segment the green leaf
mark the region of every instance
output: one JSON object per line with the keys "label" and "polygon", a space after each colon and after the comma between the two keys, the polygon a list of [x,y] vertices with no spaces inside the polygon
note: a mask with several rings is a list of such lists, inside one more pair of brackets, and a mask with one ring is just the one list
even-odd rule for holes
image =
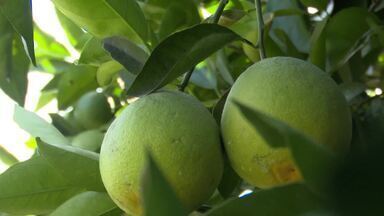
{"label": "green leaf", "polygon": [[227,156],[225,154],[224,159],[224,168],[223,175],[218,187],[218,191],[219,191],[221,196],[226,199],[234,195],[234,192],[236,192],[236,189],[241,185],[242,181],[242,180],[234,170],[231,166],[230,162]]}
{"label": "green leaf", "polygon": [[79,64],[87,64],[96,66],[100,66],[103,63],[112,59],[111,58],[107,51],[103,49],[103,46],[102,41],[94,37],[93,37],[87,41],[82,50],[80,57],[78,61]]}
{"label": "green leaf", "polygon": [[2,0],[0,6],[0,11],[9,21],[12,25],[15,30],[22,38],[26,45],[26,49],[30,59],[33,64],[36,65],[36,61],[34,51],[33,25],[32,16],[32,10],[31,1],[25,0]]}
{"label": "green leaf", "polygon": [[9,166],[11,166],[18,162],[17,158],[16,158],[4,148],[0,145],[0,162],[1,162]]}
{"label": "green leaf", "polygon": [[45,160],[41,157],[38,156],[24,162],[19,163],[11,167],[0,176],[0,211],[12,214],[28,215],[31,214],[47,214],[56,208],[69,198],[81,191],[82,189],[74,187],[70,184]]}
{"label": "green leaf", "polygon": [[303,176],[305,181],[312,190],[322,195],[327,195],[329,188],[330,180],[336,169],[338,164],[335,156],[321,145],[315,142],[300,132],[292,128],[283,122],[266,115],[254,109],[248,107],[236,101],[235,103],[246,118],[262,136],[271,147],[289,147],[292,155]]}
{"label": "green leaf", "polygon": [[52,121],[52,125],[54,125],[62,134],[66,136],[70,136],[74,135],[79,132],[80,132],[77,128],[73,127],[73,125],[67,120],[58,114],[56,113],[50,113],[49,116],[51,117]]}
{"label": "green leaf", "polygon": [[240,36],[227,28],[214,24],[200,24],[176,33],[163,40],[154,50],[128,91],[128,95],[137,96],[147,94],[167,84],[189,70],[195,65],[206,58],[225,45],[236,40],[242,39]]}
{"label": "green leaf", "polygon": [[20,38],[16,34],[12,27],[6,18],[0,13],[0,57],[0,86],[3,91],[20,105],[24,106],[25,97],[27,89],[27,75],[29,67],[29,62],[28,57],[25,52]]}
{"label": "green leaf", "polygon": [[35,109],[35,111],[37,111],[46,105],[50,102],[57,97],[57,92],[55,91],[41,91],[39,99]]}
{"label": "green leaf", "polygon": [[49,215],[52,216],[99,216],[104,214],[104,213],[118,208],[110,198],[107,193],[104,193],[89,191],[76,195],[64,203]]}
{"label": "green leaf", "polygon": [[97,80],[100,86],[105,86],[111,83],[113,79],[117,74],[123,70],[123,66],[117,62],[113,60],[106,62],[99,67],[97,71]]}
{"label": "green leaf", "polygon": [[41,141],[37,140],[39,153],[54,167],[65,177],[67,181],[76,186],[82,188],[89,190],[96,191],[105,191],[101,178],[99,168],[99,155],[93,152],[70,146],[62,146],[54,145],[57,143],[48,144]]}
{"label": "green leaf", "polygon": [[148,58],[148,54],[140,47],[128,40],[124,38],[115,36],[115,37],[106,38],[104,41],[104,48],[110,53],[112,57],[122,65],[130,72],[134,74],[138,74],[142,69],[145,62]]}
{"label": "green leaf", "polygon": [[42,140],[49,143],[53,143],[63,145],[69,145],[69,140],[65,137],[53,126],[40,117],[34,113],[26,110],[16,105],[15,106],[13,119],[23,129],[29,133],[34,137],[38,137]]}
{"label": "green leaf", "polygon": [[198,13],[197,8],[194,2],[189,0],[181,0],[177,1],[170,2],[167,6],[165,13],[162,18],[160,27],[158,35],[160,40],[164,39],[166,37],[181,27],[186,27],[200,23],[200,18]]}
{"label": "green leaf", "polygon": [[142,38],[144,42],[148,41],[149,36],[148,31],[149,25],[148,27],[147,21],[144,15],[144,14],[136,0],[105,0],[105,1],[123,20],[132,27],[133,30]]}
{"label": "green leaf", "polygon": [[300,0],[302,4],[306,6],[307,7],[314,7],[320,10],[325,10],[329,2],[329,0]]}
{"label": "green leaf", "polygon": [[[292,42],[296,48],[298,50],[303,53],[309,53],[309,42],[310,34],[307,28],[305,21],[304,16],[296,15],[291,16],[275,17],[273,20],[272,25],[270,31],[270,36],[280,47],[284,47],[284,42],[276,34],[274,30],[276,29],[280,29],[285,32],[285,33]],[[288,0],[284,1],[276,0],[269,0],[267,3],[267,11],[272,12],[279,11],[287,9],[293,10],[294,9],[300,9],[297,0]]]}
{"label": "green leaf", "polygon": [[333,71],[341,67],[344,63],[348,61],[359,42],[363,37],[365,33],[369,30],[369,26],[367,20],[368,18],[373,16],[367,9],[363,8],[354,7],[345,9],[339,12],[329,19],[326,29],[326,45],[327,67],[327,71]]}
{"label": "green leaf", "polygon": [[312,33],[310,44],[311,44],[309,57],[309,61],[323,70],[325,70],[326,64],[326,37],[325,28],[328,21],[328,18],[326,18],[316,24],[313,34]]}
{"label": "green leaf", "polygon": [[[115,35],[121,35],[125,36],[138,43],[142,43],[142,39],[138,35],[130,24],[124,19],[104,0],[52,0],[56,7],[60,11],[80,27],[84,29],[88,32],[99,38],[103,38]],[[135,20],[140,18],[134,17],[129,17]],[[125,8],[123,4],[122,8]],[[131,15],[135,15],[135,13]]]}
{"label": "green leaf", "polygon": [[229,93],[229,90],[227,90],[219,99],[213,108],[212,113],[212,114],[216,121],[219,126],[221,124],[221,120],[222,114],[224,107],[226,101]]}
{"label": "green leaf", "polygon": [[57,95],[58,105],[59,109],[65,109],[71,105],[75,102],[85,93],[98,87],[97,79],[96,78],[96,74],[97,68],[92,66],[84,65],[74,65],[66,69],[67,70],[61,74],[60,80],[58,84],[58,97]]}
{"label": "green leaf", "polygon": [[174,215],[180,216],[187,215],[186,211],[183,208],[175,193],[171,188],[165,179],[152,157],[148,154],[148,162],[145,168],[141,181],[143,199],[144,207],[144,216],[167,216]]}
{"label": "green leaf", "polygon": [[255,215],[268,216],[266,215],[277,216],[279,215],[284,216],[296,216],[301,215],[307,212],[322,209],[324,205],[311,191],[307,189],[305,185],[299,184],[291,184],[293,185],[288,185],[265,190],[261,190],[241,198],[231,199],[227,201],[205,214],[207,216],[226,216],[240,215],[242,216]]}
{"label": "green leaf", "polygon": [[39,49],[36,49],[36,57],[39,58],[43,58],[45,57],[50,58],[63,59],[66,57],[70,56],[70,54],[68,50],[61,44],[56,41],[53,37],[44,32],[39,28],[35,26],[34,34],[34,38],[36,45]]}
{"label": "green leaf", "polygon": [[90,34],[85,32],[71,20],[66,17],[61,11],[56,9],[56,13],[58,18],[61,25],[64,30],[67,37],[72,46],[78,50],[82,49],[84,45],[88,40],[92,38]]}

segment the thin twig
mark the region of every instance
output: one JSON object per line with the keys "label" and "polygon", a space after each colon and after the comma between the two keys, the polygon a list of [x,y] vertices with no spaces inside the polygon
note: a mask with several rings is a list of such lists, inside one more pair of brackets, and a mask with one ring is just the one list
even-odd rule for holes
{"label": "thin twig", "polygon": [[255,0],[256,10],[257,14],[258,28],[258,45],[260,54],[260,58],[262,59],[266,58],[264,43],[264,23],[262,11],[261,4],[261,0]]}

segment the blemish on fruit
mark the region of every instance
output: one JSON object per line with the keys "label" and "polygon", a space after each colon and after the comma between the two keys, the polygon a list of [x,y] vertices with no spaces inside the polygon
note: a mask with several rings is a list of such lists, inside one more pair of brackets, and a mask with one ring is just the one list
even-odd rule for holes
{"label": "blemish on fruit", "polygon": [[294,182],[298,181],[303,178],[302,177],[300,172],[292,162],[292,161],[285,160],[278,163],[274,164],[271,166],[271,170],[276,180],[282,183]]}

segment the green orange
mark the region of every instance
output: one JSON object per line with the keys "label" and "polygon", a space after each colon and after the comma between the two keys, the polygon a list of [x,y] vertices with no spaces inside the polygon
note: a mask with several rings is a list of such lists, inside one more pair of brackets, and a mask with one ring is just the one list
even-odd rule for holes
{"label": "green orange", "polygon": [[103,139],[104,135],[101,131],[97,130],[87,130],[76,135],[72,140],[71,145],[77,147],[87,150],[96,152],[97,151],[100,149]]}
{"label": "green orange", "polygon": [[87,129],[94,129],[99,127],[107,123],[113,116],[111,109],[106,97],[102,93],[92,92],[88,92],[79,99],[74,107],[74,117],[78,123],[82,126]]}
{"label": "green orange", "polygon": [[345,99],[335,82],[331,79],[329,75],[310,63],[298,59],[287,57],[276,57],[263,60],[253,65],[243,72],[233,86],[228,96],[223,112],[221,123],[221,128],[226,150],[233,167],[240,176],[248,182],[260,188],[266,188],[278,185],[301,180],[300,172],[296,166],[288,149],[272,149],[261,136],[245,118],[233,102],[235,100],[284,122],[305,134],[314,140],[324,145],[333,152],[343,154],[348,150],[351,138],[351,132],[352,126],[350,112]]}
{"label": "green orange", "polygon": [[190,210],[194,209],[208,199],[214,191],[220,181],[223,170],[222,154],[220,144],[219,128],[209,111],[195,98],[183,93],[168,91],[161,91],[143,97],[127,106],[111,125],[107,132],[102,145],[100,157],[100,170],[103,182],[108,192],[117,205],[131,215],[139,215],[143,213],[140,191],[140,177],[146,162],[146,150],[150,152],[169,184],[185,207]]}

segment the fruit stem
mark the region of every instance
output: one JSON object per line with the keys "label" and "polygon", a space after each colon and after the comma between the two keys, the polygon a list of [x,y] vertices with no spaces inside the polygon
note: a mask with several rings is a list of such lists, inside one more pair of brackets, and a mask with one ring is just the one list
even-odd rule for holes
{"label": "fruit stem", "polygon": [[258,44],[260,55],[260,59],[262,59],[266,58],[264,43],[264,23],[262,11],[261,4],[261,0],[255,0],[256,12],[257,13],[258,29],[259,34],[258,35]]}
{"label": "fruit stem", "polygon": [[[229,0],[220,0],[218,7],[215,12],[212,18],[212,22],[210,22],[216,24],[218,23],[221,16],[223,12],[225,7]],[[195,68],[195,65],[191,70],[187,72],[187,73],[184,77],[182,82],[179,86],[179,91],[181,91],[183,92],[188,84],[189,81]]]}
{"label": "fruit stem", "polygon": [[181,84],[179,86],[179,91],[185,92],[184,91],[185,89],[188,84],[189,81],[195,68],[194,66],[190,71],[188,71],[186,75],[185,75],[183,80]]}

